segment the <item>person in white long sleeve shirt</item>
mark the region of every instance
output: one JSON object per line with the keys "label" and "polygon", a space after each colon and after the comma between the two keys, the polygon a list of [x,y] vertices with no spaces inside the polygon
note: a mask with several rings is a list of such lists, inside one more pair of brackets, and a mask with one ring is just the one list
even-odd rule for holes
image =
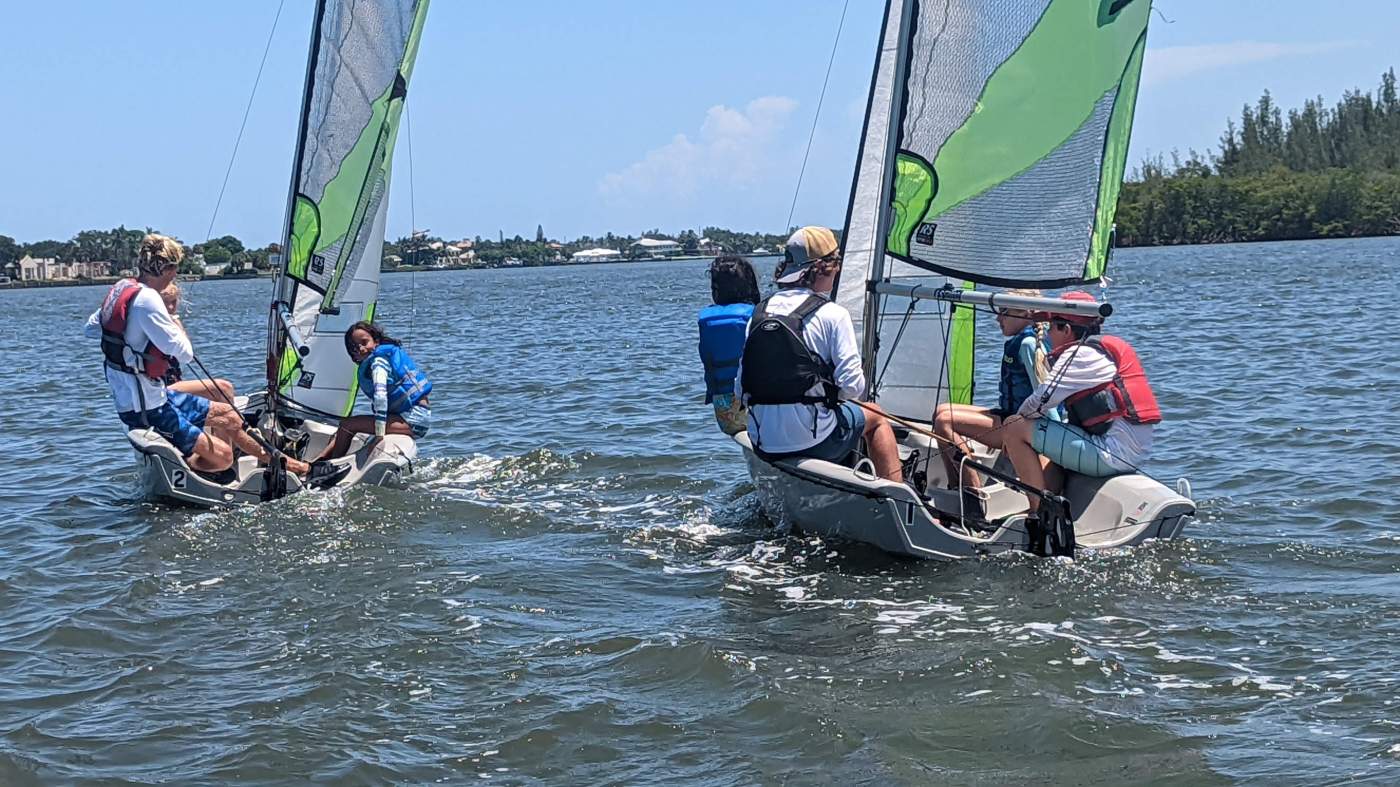
{"label": "person in white long sleeve shirt", "polygon": [[[122,279],[110,290],[101,307],[89,317],[84,330],[85,337],[104,341],[104,371],[119,417],[128,428],[153,428],[180,451],[194,470],[213,473],[228,469],[234,461],[233,444],[267,462],[268,456],[255,440],[241,430],[241,418],[230,404],[167,390],[162,376],[170,358],[186,364],[194,360],[193,348],[185,332],[173,321],[159,293],[175,279],[183,251],[177,240],[152,233],[144,237],[138,255],[138,279]],[[287,458],[288,471],[305,474],[308,466],[298,460]],[[104,340],[104,329],[113,334]]]}
{"label": "person in white long sleeve shirt", "polygon": [[[837,394],[843,399],[857,399],[865,394],[866,385],[851,317],[844,308],[827,300],[840,268],[840,256],[833,232],[823,227],[805,227],[794,233],[788,242],[783,265],[779,268],[777,282],[783,288],[757,307],[749,325],[750,337],[735,380],[735,395],[749,407],[747,430],[757,454],[766,458],[805,456],[838,462],[856,450],[863,435],[878,474],[889,480],[902,481],[897,443],[887,420],[873,404],[869,411],[847,400],[834,407],[828,405]],[[754,346],[752,334],[767,316],[787,316],[797,314],[801,319],[801,337],[808,350],[825,365],[833,391],[824,384],[812,385],[803,401],[780,403],[753,402],[755,389],[770,386],[772,373],[792,373],[792,368],[774,369],[755,366],[748,349]]]}
{"label": "person in white long sleeve shirt", "polygon": [[[1120,338],[1098,335],[1100,318],[1066,314],[1048,314],[1053,365],[1047,378],[1022,402],[1016,417],[1006,419],[1004,446],[1021,480],[1034,488],[1056,490],[1061,486],[1059,468],[1090,476],[1101,477],[1133,472],[1148,458],[1152,445],[1154,424],[1161,421],[1160,410],[1133,348]],[[1066,423],[1045,416],[1063,403],[1068,414]],[[1062,299],[1094,302],[1088,293],[1069,292]],[[1038,509],[1039,497],[1027,495],[1032,513]]]}

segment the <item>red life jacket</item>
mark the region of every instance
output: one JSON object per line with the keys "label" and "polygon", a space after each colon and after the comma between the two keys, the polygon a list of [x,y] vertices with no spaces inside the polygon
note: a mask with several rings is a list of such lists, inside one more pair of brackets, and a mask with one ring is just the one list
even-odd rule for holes
{"label": "red life jacket", "polygon": [[[1138,424],[1154,424],[1162,421],[1160,409],[1135,351],[1127,342],[1117,337],[1106,335],[1089,336],[1084,343],[1101,351],[1114,363],[1117,371],[1113,380],[1069,396],[1065,401],[1070,422],[1083,428],[1091,434],[1100,435],[1106,433],[1114,419],[1123,418]],[[1050,355],[1052,360],[1078,345],[1070,343],[1055,350]]]}
{"label": "red life jacket", "polygon": [[172,359],[163,353],[150,341],[144,350],[137,353],[139,368],[134,368],[126,362],[124,351],[128,346],[125,340],[125,332],[131,302],[144,285],[130,278],[120,280],[113,285],[104,299],[99,317],[102,333],[102,350],[108,366],[132,375],[143,374],[155,381],[163,380],[170,367]]}

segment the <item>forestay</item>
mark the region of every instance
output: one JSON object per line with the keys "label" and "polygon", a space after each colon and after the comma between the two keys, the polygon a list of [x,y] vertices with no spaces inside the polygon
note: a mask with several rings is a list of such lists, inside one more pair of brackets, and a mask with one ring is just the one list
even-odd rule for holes
{"label": "forestay", "polygon": [[[287,399],[303,407],[334,415],[349,414],[356,394],[355,369],[342,342],[345,330],[356,321],[373,319],[378,292],[392,158],[398,126],[429,0],[321,0],[317,5],[298,144],[294,164],[283,257],[269,339],[269,369],[278,372],[269,383]],[[278,304],[290,308],[290,321],[277,319]],[[304,347],[292,348],[287,337],[300,334]]]}
{"label": "forestay", "polygon": [[[889,222],[887,201],[895,140],[891,138],[897,112],[896,81],[905,53],[900,50],[909,39],[901,33],[915,9],[909,0],[889,0],[871,85],[862,140],[843,238],[843,266],[835,300],[851,313],[862,348],[873,397],[892,413],[914,419],[929,420],[936,401],[971,401],[971,310],[960,309],[956,319],[950,320],[950,307],[929,301],[917,302],[909,313],[909,301],[880,298],[868,293],[866,283],[885,280],[904,284],[936,286],[957,282],[883,254],[883,222]],[[962,352],[946,353],[945,343],[966,349]],[[944,363],[946,357],[962,359],[947,369]]]}

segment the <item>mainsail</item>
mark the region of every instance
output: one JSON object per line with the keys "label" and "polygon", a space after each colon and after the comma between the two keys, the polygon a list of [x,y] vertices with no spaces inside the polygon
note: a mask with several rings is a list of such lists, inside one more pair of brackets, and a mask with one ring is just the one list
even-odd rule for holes
{"label": "mainsail", "polygon": [[937,301],[894,298],[874,293],[876,283],[970,288],[976,284],[1051,288],[1099,279],[1106,264],[1144,49],[1151,0],[888,0],[846,230],[843,280],[837,299],[862,321],[866,368],[875,396],[889,412],[927,420],[939,401],[970,402],[972,381],[972,310]]}
{"label": "mainsail", "polygon": [[279,274],[269,335],[269,388],[303,408],[337,416],[351,412],[356,391],[355,368],[344,348],[343,333],[358,320],[373,320],[376,305],[394,144],[429,0],[321,0],[317,3],[283,247],[283,266]]}

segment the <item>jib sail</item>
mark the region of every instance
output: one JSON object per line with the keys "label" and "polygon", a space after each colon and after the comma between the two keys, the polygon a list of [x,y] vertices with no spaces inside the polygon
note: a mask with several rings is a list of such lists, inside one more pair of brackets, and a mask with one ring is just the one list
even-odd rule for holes
{"label": "jib sail", "polygon": [[344,330],[359,320],[373,320],[376,305],[394,144],[429,0],[321,0],[317,3],[283,248],[283,266],[279,276],[269,337],[269,386],[304,408],[334,415],[349,414],[356,394],[355,369],[344,348]]}

